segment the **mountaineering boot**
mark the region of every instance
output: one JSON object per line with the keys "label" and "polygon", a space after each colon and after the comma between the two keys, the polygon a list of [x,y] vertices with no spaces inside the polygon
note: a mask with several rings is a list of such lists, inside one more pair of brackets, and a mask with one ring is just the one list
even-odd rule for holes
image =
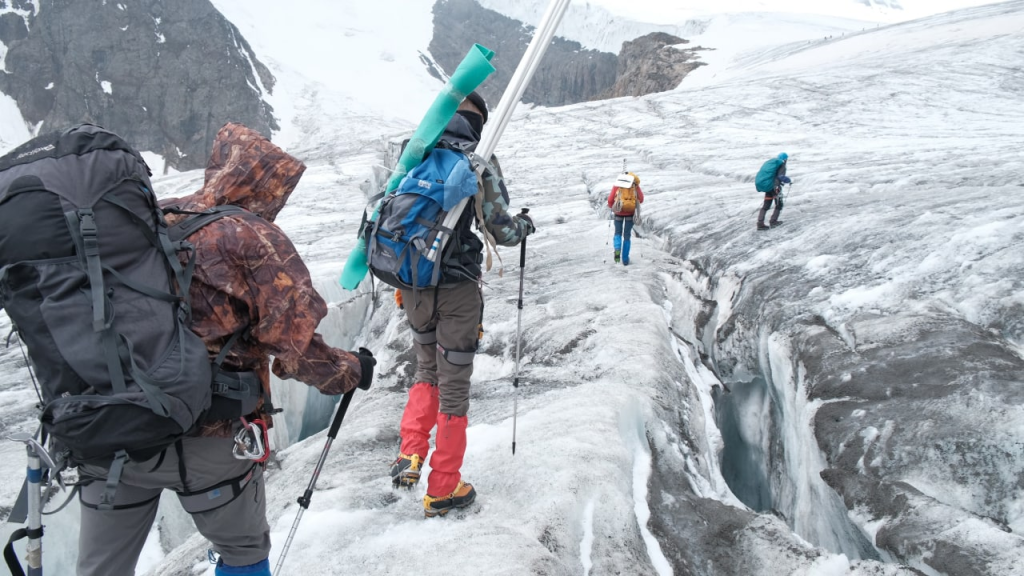
{"label": "mountaineering boot", "polygon": [[223,560],[219,560],[215,569],[215,576],[271,576],[269,561],[267,558],[262,561],[255,564],[244,566],[234,566],[224,565]]}
{"label": "mountaineering boot", "polygon": [[437,420],[439,407],[439,392],[437,386],[426,382],[418,382],[409,389],[409,398],[400,423],[400,435],[401,439],[400,454],[391,467],[392,485],[410,488],[418,482],[422,465],[428,455],[430,432]]}
{"label": "mountaineering boot", "polygon": [[615,263],[620,263],[620,258],[622,246],[622,238],[621,234],[617,234],[613,236],[614,258]]}
{"label": "mountaineering boot", "polygon": [[783,221],[775,221],[773,222],[769,222],[769,223],[771,227],[775,227],[783,225]]}
{"label": "mountaineering boot", "polygon": [[630,249],[631,245],[631,241],[623,241],[622,248],[622,264],[628,266],[630,261],[629,256]]}
{"label": "mountaineering boot", "polygon": [[764,224],[759,222],[757,225],[757,230],[761,231],[770,230],[770,226],[768,226]]}
{"label": "mountaineering boot", "polygon": [[431,459],[431,472],[428,478],[427,494],[424,498],[424,506],[426,518],[445,514],[452,509],[467,506],[474,501],[476,493],[472,486],[461,481],[461,468],[466,448],[466,432],[469,419],[465,416],[455,416],[439,413],[437,419],[436,447]]}
{"label": "mountaineering boot", "polygon": [[417,484],[420,478],[423,461],[418,454],[408,455],[400,453],[397,459],[393,462],[390,472],[394,488],[401,487],[411,489]]}
{"label": "mountaineering boot", "polygon": [[620,261],[620,250],[615,250],[614,253],[614,261],[615,263],[619,263]]}
{"label": "mountaineering boot", "polygon": [[458,484],[453,492],[442,497],[433,497],[427,494],[424,498],[425,517],[430,518],[437,516],[444,516],[453,509],[463,508],[475,502],[476,492],[473,486],[460,480]]}

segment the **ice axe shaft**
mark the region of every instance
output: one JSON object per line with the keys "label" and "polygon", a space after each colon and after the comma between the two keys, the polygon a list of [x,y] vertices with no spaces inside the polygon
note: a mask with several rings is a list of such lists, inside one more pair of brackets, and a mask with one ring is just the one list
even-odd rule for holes
{"label": "ice axe shaft", "polygon": [[[28,463],[26,475],[27,515],[27,526],[14,532],[2,553],[13,576],[42,576],[42,545],[43,527],[41,523],[42,509],[42,487],[44,463],[51,471],[57,470],[56,465],[46,450],[31,434],[19,433],[9,437],[10,440],[25,444]],[[25,559],[27,572],[23,571],[13,550],[13,543],[22,538],[27,538]]]}

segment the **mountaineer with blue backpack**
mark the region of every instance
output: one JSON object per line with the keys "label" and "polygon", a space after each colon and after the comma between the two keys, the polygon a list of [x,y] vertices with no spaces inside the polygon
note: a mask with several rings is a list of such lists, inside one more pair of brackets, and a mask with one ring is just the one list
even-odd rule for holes
{"label": "mountaineer with blue backpack", "polygon": [[[756,191],[765,193],[764,201],[759,213],[757,223],[757,231],[768,230],[772,227],[779,226],[784,223],[778,219],[783,206],[781,191],[782,186],[793,182],[786,176],[788,153],[782,152],[775,158],[770,159],[763,164],[756,176],[755,181]],[[769,221],[769,225],[765,225],[764,220],[767,212],[774,201],[775,207]]]}
{"label": "mountaineer with blue backpack", "polygon": [[[536,228],[527,214],[508,215],[509,198],[498,161],[493,155],[488,161],[472,155],[488,116],[485,101],[474,91],[462,101],[435,148],[403,179],[394,193],[386,196],[368,239],[369,268],[375,277],[397,288],[412,329],[417,366],[400,426],[400,451],[390,470],[393,486],[411,488],[419,481],[422,466],[428,455],[431,430],[438,426],[424,506],[426,517],[434,517],[471,504],[477,495],[472,485],[462,481],[460,471],[466,449],[470,384],[475,354],[482,334],[483,300],[482,295],[483,249],[488,247],[487,269],[492,245],[517,246]],[[471,199],[453,228],[442,226],[448,212],[465,198]],[[472,164],[485,162],[479,180]],[[474,223],[484,237],[483,242],[473,230]],[[448,235],[451,241],[443,245],[443,235]]]}

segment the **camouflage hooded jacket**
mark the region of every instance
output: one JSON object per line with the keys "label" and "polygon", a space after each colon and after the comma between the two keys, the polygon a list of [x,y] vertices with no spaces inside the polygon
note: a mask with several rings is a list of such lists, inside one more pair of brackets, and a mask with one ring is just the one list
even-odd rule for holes
{"label": "camouflage hooded jacket", "polygon": [[[249,327],[250,337],[237,340],[224,361],[224,369],[257,372],[265,393],[269,394],[269,355],[274,357],[272,372],[281,379],[297,379],[331,395],[349,392],[359,383],[361,372],[357,357],[345,351],[328,346],[315,329],[327,313],[326,303],[313,287],[309,273],[288,237],[272,223],[301,178],[306,166],[256,132],[239,124],[226,124],[216,136],[202,189],[187,197],[162,201],[161,206],[197,212],[219,205],[237,205],[251,212],[223,217],[192,234],[187,240],[196,247],[195,269],[190,291],[192,307],[192,329],[203,339],[212,358],[218,354],[232,333]],[[204,427],[202,435],[229,435],[230,422]],[[185,217],[171,214],[166,218],[171,226]]]}

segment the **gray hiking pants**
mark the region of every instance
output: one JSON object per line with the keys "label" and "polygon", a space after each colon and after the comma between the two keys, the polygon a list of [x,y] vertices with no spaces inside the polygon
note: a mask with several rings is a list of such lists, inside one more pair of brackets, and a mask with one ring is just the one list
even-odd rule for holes
{"label": "gray hiking pants", "polygon": [[[226,564],[233,566],[247,566],[268,558],[270,549],[269,527],[265,513],[266,502],[261,467],[250,461],[235,459],[231,453],[234,441],[230,438],[209,438],[189,437],[181,441],[181,459],[175,446],[168,448],[163,454],[145,462],[132,462],[125,465],[116,493],[113,510],[100,510],[96,508],[103,493],[107,470],[93,466],[82,466],[80,473],[99,479],[83,487],[81,493],[81,526],[79,540],[78,576],[130,575],[135,573],[135,566],[155,518],[161,492],[166,488],[177,492],[185,510],[205,508],[203,500],[212,500],[220,496],[229,502],[211,510],[191,514],[200,533],[207,538]],[[244,485],[237,497],[230,500],[232,480]],[[222,484],[222,489],[186,498],[182,493],[200,493]]]}
{"label": "gray hiking pants", "polygon": [[425,382],[438,385],[441,413],[454,416],[464,416],[468,413],[470,385],[474,359],[482,327],[483,305],[482,296],[478,283],[466,281],[450,286],[442,287],[435,289],[421,289],[418,296],[418,306],[409,306],[414,300],[412,290],[402,290],[407,316],[414,333],[414,349],[418,360],[414,382]]}

